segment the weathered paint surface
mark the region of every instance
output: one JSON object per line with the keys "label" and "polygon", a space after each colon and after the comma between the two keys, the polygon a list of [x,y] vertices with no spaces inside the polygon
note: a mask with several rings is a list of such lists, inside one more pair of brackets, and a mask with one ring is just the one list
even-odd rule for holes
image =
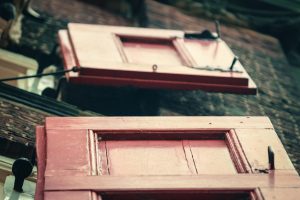
{"label": "weathered paint surface", "polygon": [[[288,192],[287,199],[292,199],[299,194],[300,180],[268,118],[262,117],[132,117],[64,118],[47,118],[45,126],[37,128],[37,144],[39,171],[38,187],[36,196],[40,199],[85,199],[89,200],[102,199],[142,199],[146,198],[161,199],[181,199],[185,197],[191,199],[203,198],[208,199],[270,199],[282,195],[281,192]],[[268,164],[267,149],[271,145],[275,153],[275,171],[268,171]]]}

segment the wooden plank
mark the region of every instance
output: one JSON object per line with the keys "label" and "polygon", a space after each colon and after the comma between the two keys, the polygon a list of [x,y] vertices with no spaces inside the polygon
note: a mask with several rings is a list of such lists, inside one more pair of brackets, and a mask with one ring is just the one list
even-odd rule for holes
{"label": "wooden plank", "polygon": [[258,175],[203,175],[199,176],[132,176],[128,177],[124,176],[53,176],[45,176],[45,191],[83,190],[104,191],[108,192],[113,191],[133,191],[137,192],[142,191],[177,191],[200,190],[215,190],[219,189],[226,190],[251,190],[258,187],[263,188],[278,188],[276,187],[285,188],[300,188],[300,179],[296,176],[280,176]]}
{"label": "wooden plank", "polygon": [[[216,72],[203,70],[199,70],[179,65],[160,65],[155,62],[151,59],[150,61],[145,61],[146,64],[125,63],[121,64],[116,64],[112,63],[108,65],[106,64],[100,65],[87,66],[83,66],[80,71],[80,76],[92,77],[96,77],[119,78],[120,80],[125,79],[132,79],[149,80],[170,82],[172,81],[177,82],[178,85],[181,82],[191,82],[189,83],[224,85],[239,87],[245,86],[243,87],[249,86],[249,79],[244,77],[239,74],[232,74],[228,77],[224,76],[224,72]],[[155,70],[153,68],[154,64],[157,66]],[[142,62],[142,59],[138,59]],[[172,69],[170,72],[170,68]]]}
{"label": "wooden plank", "polygon": [[268,157],[267,150],[268,146],[271,146],[275,154],[275,170],[287,170],[286,173],[298,174],[297,173],[287,154],[275,131],[270,129],[235,129],[236,134],[248,161],[254,173],[258,169],[268,169]]}
{"label": "wooden plank", "polygon": [[88,130],[47,130],[47,143],[46,148],[47,155],[46,160],[47,164],[45,174],[45,176],[52,175],[71,175],[75,176],[80,175],[91,175],[92,171],[92,163],[90,155],[91,155],[91,149],[89,143]]}
{"label": "wooden plank", "polygon": [[187,116],[183,117],[172,116],[172,117],[63,117],[63,121],[61,117],[47,117],[45,125],[46,125],[47,132],[52,129],[60,130],[64,130],[85,129],[114,131],[116,130],[121,131],[125,131],[129,132],[133,130],[141,132],[158,131],[169,131],[175,130],[179,131],[190,130],[194,130],[202,132],[206,130],[228,130],[237,128],[242,129],[274,129],[268,117],[222,117],[191,117]]}
{"label": "wooden plank", "polygon": [[74,84],[85,84],[99,86],[134,86],[138,85],[139,88],[151,88],[155,89],[160,88],[179,90],[177,89],[186,90],[195,90],[200,89],[204,91],[211,92],[221,92],[225,93],[244,94],[253,94],[253,95],[257,93],[257,89],[255,85],[251,84],[248,86],[250,87],[244,86],[225,85],[219,84],[211,84],[191,82],[177,81],[154,80],[131,78],[123,78],[108,76],[110,77],[98,76],[90,76],[80,75],[78,78],[76,74],[76,77],[70,77],[70,82]]}

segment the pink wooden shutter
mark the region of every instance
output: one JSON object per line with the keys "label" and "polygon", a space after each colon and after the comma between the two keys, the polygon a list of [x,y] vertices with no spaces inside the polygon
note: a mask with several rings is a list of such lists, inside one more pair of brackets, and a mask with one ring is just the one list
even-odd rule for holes
{"label": "pink wooden shutter", "polygon": [[249,94],[256,94],[256,86],[238,60],[234,66],[233,71],[228,70],[235,56],[225,42],[220,39],[214,40],[184,39],[184,31],[155,29],[120,27],[97,25],[76,24],[70,23],[67,30],[59,30],[59,38],[66,69],[70,69],[75,65],[81,67],[80,73],[69,74],[69,81],[74,83],[85,84],[122,86],[127,85],[149,88],[190,89],[200,89],[215,92],[227,92]]}
{"label": "pink wooden shutter", "polygon": [[[289,159],[268,118],[261,117],[122,117],[69,118],[47,117],[45,127],[37,127],[37,149],[39,172],[38,176],[37,199],[80,199],[92,200],[99,199],[180,199],[184,198],[191,199],[203,198],[208,199],[272,199],[272,195],[282,192],[287,193],[287,199],[300,193],[300,184],[298,175]],[[267,149],[271,145],[275,153],[275,170],[269,171]]]}

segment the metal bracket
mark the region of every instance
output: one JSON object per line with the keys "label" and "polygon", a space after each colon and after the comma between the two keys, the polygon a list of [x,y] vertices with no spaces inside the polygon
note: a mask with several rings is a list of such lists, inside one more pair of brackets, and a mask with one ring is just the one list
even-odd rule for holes
{"label": "metal bracket", "polygon": [[229,69],[231,71],[233,71],[234,66],[239,59],[237,56],[235,56]]}
{"label": "metal bracket", "polygon": [[264,169],[255,169],[255,171],[257,171],[259,173],[268,173],[266,174],[270,173],[271,170],[275,170],[275,154],[271,146],[268,146],[268,150],[267,148],[268,154],[268,166],[269,164],[268,168]]}

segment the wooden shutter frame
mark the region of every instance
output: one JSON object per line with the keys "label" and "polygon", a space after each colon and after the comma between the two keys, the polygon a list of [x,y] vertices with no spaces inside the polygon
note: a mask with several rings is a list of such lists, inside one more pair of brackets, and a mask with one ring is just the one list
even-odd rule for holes
{"label": "wooden shutter frame", "polygon": [[[256,86],[238,61],[237,64],[244,73],[224,72],[199,70],[190,68],[196,66],[195,62],[185,46],[182,31],[170,31],[154,29],[142,29],[144,32],[140,31],[136,32],[125,31],[129,28],[119,27],[113,27],[111,31],[111,35],[121,58],[124,63],[110,63],[108,68],[106,65],[97,64],[97,66],[85,66],[83,65],[79,74],[73,72],[67,77],[71,83],[80,84],[88,83],[92,85],[110,85],[115,86],[134,85],[145,88],[158,88],[181,89],[202,89],[207,91],[216,92],[220,91],[237,93],[256,94]],[[158,68],[154,71],[152,65],[147,65],[128,63],[122,44],[120,37],[147,39],[151,38],[171,41],[179,56],[186,66],[174,66]],[[70,69],[74,66],[81,66],[76,50],[74,42],[72,38],[72,33],[73,29],[85,28],[85,31],[96,31],[98,26],[74,24],[69,24],[69,30],[60,30],[58,35],[66,69]],[[228,46],[221,40],[217,41],[223,43],[230,50]],[[139,29],[132,29],[135,30],[141,30]],[[152,63],[155,65],[155,61]]]}
{"label": "wooden shutter frame", "polygon": [[[236,144],[231,140],[238,140],[235,132],[260,131],[271,131],[273,134],[273,127],[268,118],[262,117],[140,117],[124,117],[74,118],[70,117],[64,118],[56,117],[46,118],[45,127],[40,126],[36,128],[37,136],[38,180],[36,194],[36,199],[42,200],[44,194],[57,193],[68,191],[84,191],[89,193],[92,199],[96,200],[98,198],[95,192],[132,192],[136,191],[141,192],[157,191],[174,192],[186,192],[191,191],[206,192],[211,190],[228,192],[232,191],[245,191],[250,193],[253,199],[262,199],[265,194],[271,195],[275,192],[289,190],[293,187],[291,195],[296,191],[300,192],[300,187],[299,178],[294,168],[274,171],[269,174],[256,174],[250,173],[234,175],[207,175],[183,176],[96,176],[96,162],[90,162],[91,169],[91,173],[87,174],[79,174],[74,176],[49,174],[45,176],[46,165],[48,161],[46,149],[49,148],[47,141],[47,132],[55,131],[62,134],[67,131],[79,131],[86,134],[90,144],[90,148],[95,150],[89,154],[92,158],[96,154],[95,143],[99,136],[104,138],[107,137],[122,137],[122,134],[128,136],[133,137],[139,134],[176,134],[180,135],[189,134],[194,137],[200,137],[195,133],[205,136],[205,134],[215,134],[215,137],[224,137],[228,139],[227,145],[236,145],[234,155],[242,157],[240,159],[243,165],[247,161],[240,155],[241,151],[240,141]],[[276,148],[283,148],[279,140],[278,147],[276,144]],[[253,170],[248,162],[247,170]]]}

